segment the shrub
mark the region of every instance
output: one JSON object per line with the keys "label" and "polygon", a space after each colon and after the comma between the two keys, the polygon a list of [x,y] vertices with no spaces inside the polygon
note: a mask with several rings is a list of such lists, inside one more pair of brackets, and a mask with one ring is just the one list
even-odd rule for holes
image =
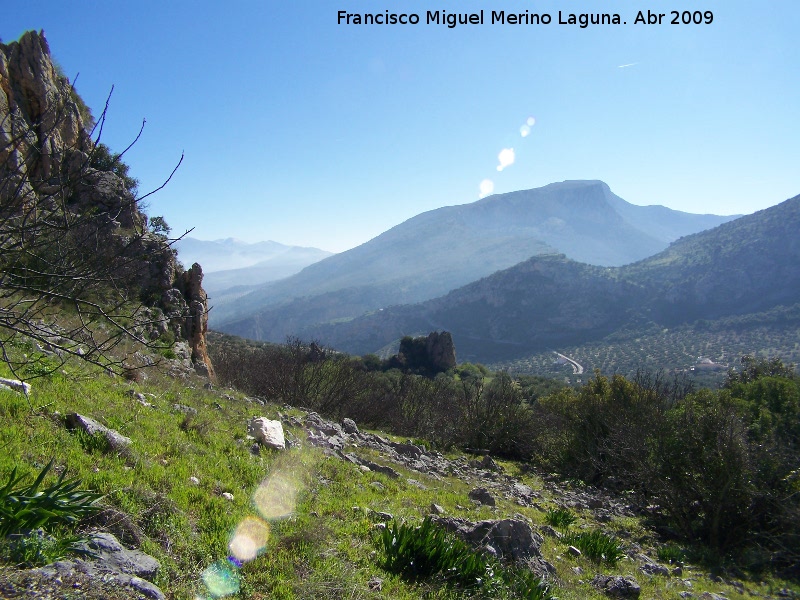
{"label": "shrub", "polygon": [[550,598],[549,590],[535,574],[529,570],[505,567],[496,561],[474,550],[461,540],[447,533],[428,518],[419,527],[395,522],[381,531],[380,541],[385,557],[384,566],[386,570],[416,580],[427,578],[441,578],[445,584],[468,590],[478,591],[492,598],[520,598],[526,600],[542,600]]}
{"label": "shrub", "polygon": [[545,516],[545,520],[549,525],[563,529],[567,528],[577,520],[577,518],[570,510],[563,508],[549,509]]}
{"label": "shrub", "polygon": [[0,490],[0,537],[6,537],[10,534],[27,532],[41,527],[46,530],[60,525],[71,524],[99,510],[95,503],[103,496],[98,493],[79,489],[80,481],[76,479],[65,481],[66,470],[61,474],[56,482],[47,487],[40,488],[45,477],[52,467],[54,461],[50,461],[42,470],[31,485],[19,485],[25,476],[17,476],[16,466],[12,471],[7,482]]}
{"label": "shrub", "polygon": [[610,565],[616,565],[625,555],[615,538],[606,534],[599,530],[588,532],[572,533],[563,537],[562,541],[567,544],[575,546],[585,555],[592,560],[596,562],[604,561]]}

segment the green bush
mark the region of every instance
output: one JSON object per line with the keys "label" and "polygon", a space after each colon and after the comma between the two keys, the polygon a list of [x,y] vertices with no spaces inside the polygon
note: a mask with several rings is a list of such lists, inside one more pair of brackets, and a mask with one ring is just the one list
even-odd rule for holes
{"label": "green bush", "polygon": [[482,597],[533,600],[543,600],[551,597],[548,588],[529,570],[505,567],[496,561],[474,550],[464,542],[449,534],[426,518],[419,527],[394,522],[381,531],[380,542],[385,557],[384,568],[388,571],[414,580],[431,579],[440,579],[444,584],[480,593]]}
{"label": "green bush", "polygon": [[25,476],[17,476],[17,468],[13,469],[6,483],[0,490],[0,539],[12,534],[28,532],[40,528],[47,530],[61,525],[72,524],[84,517],[92,514],[99,510],[96,503],[103,495],[93,492],[79,489],[80,480],[65,480],[66,470],[61,474],[56,482],[46,487],[41,487],[45,477],[54,464],[51,460],[42,470],[31,485],[19,485]]}
{"label": "green bush", "polygon": [[545,515],[545,520],[549,525],[563,529],[567,528],[577,520],[577,518],[569,509],[561,508],[549,509]]}
{"label": "green bush", "polygon": [[590,532],[571,533],[563,537],[562,541],[566,544],[574,546],[580,550],[587,557],[596,562],[604,561],[608,564],[613,566],[622,559],[625,555],[615,538],[606,534],[599,530],[595,530]]}

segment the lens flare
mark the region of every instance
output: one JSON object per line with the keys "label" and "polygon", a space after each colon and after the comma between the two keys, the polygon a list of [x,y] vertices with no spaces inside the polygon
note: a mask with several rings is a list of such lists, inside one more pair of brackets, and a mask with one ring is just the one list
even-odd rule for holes
{"label": "lens flare", "polygon": [[270,533],[270,529],[269,524],[255,517],[247,517],[238,525],[229,544],[229,550],[233,558],[241,563],[252,561],[261,553],[266,546]]}
{"label": "lens flare", "polygon": [[221,560],[214,563],[204,570],[201,576],[203,582],[212,598],[220,598],[238,593],[240,586],[240,576],[236,567],[226,560]]}
{"label": "lens flare", "polygon": [[479,198],[483,198],[493,193],[494,189],[494,183],[489,179],[484,179],[479,186]]}
{"label": "lens flare", "polygon": [[504,148],[498,155],[498,159],[499,163],[497,167],[497,171],[503,171],[503,169],[511,165],[515,162],[515,152],[513,148]]}
{"label": "lens flare", "polygon": [[536,121],[534,117],[531,116],[527,118],[526,123],[527,126],[532,127],[535,125]]}
{"label": "lens flare", "polygon": [[298,480],[289,473],[277,472],[267,478],[260,484],[253,497],[253,502],[260,515],[266,520],[285,518],[294,512],[300,487]]}
{"label": "lens flare", "polygon": [[523,138],[528,136],[530,133],[530,127],[527,125],[522,125],[520,128],[520,133]]}

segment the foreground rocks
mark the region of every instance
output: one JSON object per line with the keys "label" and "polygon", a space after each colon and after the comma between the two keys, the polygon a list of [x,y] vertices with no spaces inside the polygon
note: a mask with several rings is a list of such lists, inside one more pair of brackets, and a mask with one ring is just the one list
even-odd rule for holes
{"label": "foreground rocks", "polygon": [[111,533],[95,533],[79,547],[87,558],[81,558],[58,561],[47,566],[31,570],[30,575],[53,580],[53,583],[87,578],[91,583],[98,582],[106,583],[111,582],[117,586],[129,589],[132,594],[156,600],[165,600],[166,596],[152,581],[161,565],[156,559],[140,551],[125,548]]}

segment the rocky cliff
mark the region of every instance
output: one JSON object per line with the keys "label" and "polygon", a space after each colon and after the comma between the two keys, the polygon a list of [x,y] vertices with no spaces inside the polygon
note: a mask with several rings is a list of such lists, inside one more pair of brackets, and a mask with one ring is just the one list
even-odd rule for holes
{"label": "rocky cliff", "polygon": [[[189,341],[196,371],[213,378],[213,369],[206,352],[207,296],[202,287],[202,268],[196,264],[184,273],[166,237],[150,230],[136,196],[136,181],[127,176],[127,166],[89,133],[94,121],[91,112],[53,61],[43,32],[27,32],[16,42],[0,45],[0,245],[4,255],[0,260],[0,290],[4,299],[41,290],[49,299],[95,302],[98,295],[112,297],[114,306],[139,305],[147,310],[136,311],[136,326],[121,325],[148,342],[171,330],[175,338]],[[30,329],[33,321],[16,314],[12,317]],[[17,333],[31,333],[21,326]],[[9,318],[0,324],[9,326]]]}

